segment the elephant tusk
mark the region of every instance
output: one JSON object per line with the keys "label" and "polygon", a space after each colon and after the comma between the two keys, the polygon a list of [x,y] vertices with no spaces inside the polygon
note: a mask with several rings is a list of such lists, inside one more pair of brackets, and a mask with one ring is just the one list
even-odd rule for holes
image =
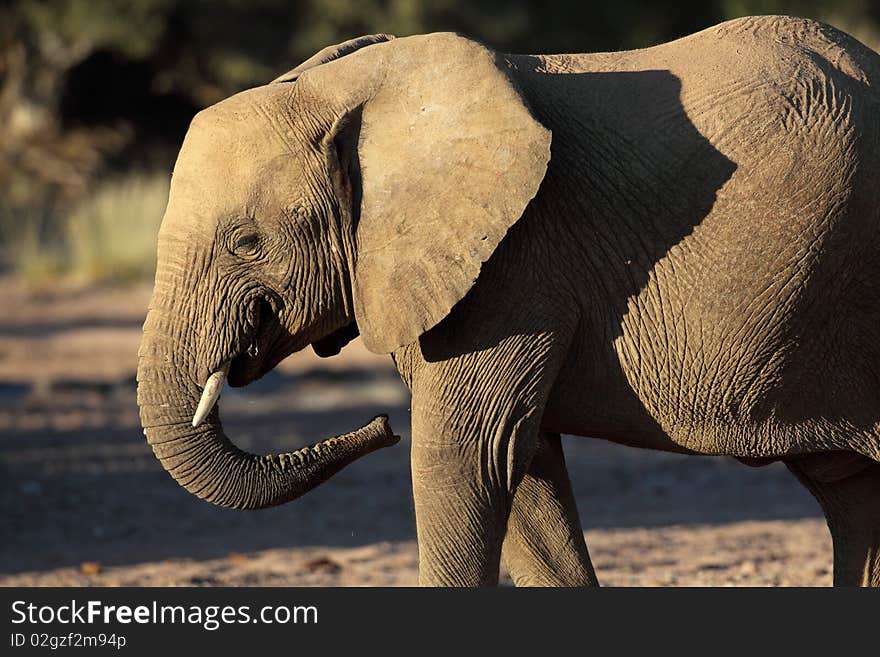
{"label": "elephant tusk", "polygon": [[228,361],[222,365],[220,369],[212,373],[206,381],[202,395],[192,420],[192,426],[197,427],[203,422],[205,418],[210,412],[216,403],[222,391],[231,363],[231,361]]}

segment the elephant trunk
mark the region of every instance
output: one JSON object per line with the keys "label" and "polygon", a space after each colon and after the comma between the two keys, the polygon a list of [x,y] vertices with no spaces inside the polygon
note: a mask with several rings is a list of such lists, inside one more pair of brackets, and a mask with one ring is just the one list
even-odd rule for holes
{"label": "elephant trunk", "polygon": [[141,421],[146,438],[163,466],[181,486],[202,499],[226,508],[253,509],[271,507],[297,498],[328,479],[345,466],[364,455],[397,442],[399,438],[393,435],[386,416],[379,416],[357,431],[331,438],[294,452],[276,455],[260,456],[244,452],[232,444],[223,431],[217,409],[210,410],[200,424],[192,421],[202,394],[195,374],[198,370],[194,354],[187,352],[180,335],[176,335],[166,314],[154,305],[144,325],[144,335],[139,353],[138,378],[138,400]]}

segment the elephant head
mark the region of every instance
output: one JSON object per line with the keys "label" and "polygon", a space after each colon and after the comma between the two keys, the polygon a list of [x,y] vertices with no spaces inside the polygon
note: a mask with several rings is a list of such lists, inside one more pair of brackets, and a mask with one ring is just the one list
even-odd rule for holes
{"label": "elephant head", "polygon": [[157,273],[139,355],[138,400],[145,435],[163,466],[185,489],[213,503],[234,508],[259,508],[282,503],[303,494],[358,457],[396,441],[383,416],[361,430],[288,454],[261,457],[238,450],[224,434],[215,403],[225,380],[238,387],[259,378],[287,356],[311,344],[320,355],[333,354],[359,330],[368,349],[384,354],[413,341],[444,318],[475,282],[482,265],[537,191],[549,160],[550,133],[533,119],[516,87],[488,49],[451,33],[392,39],[384,36],[366,37],[327,49],[269,85],[242,92],[200,112],[191,123],[174,169],[168,205],[159,231]]}

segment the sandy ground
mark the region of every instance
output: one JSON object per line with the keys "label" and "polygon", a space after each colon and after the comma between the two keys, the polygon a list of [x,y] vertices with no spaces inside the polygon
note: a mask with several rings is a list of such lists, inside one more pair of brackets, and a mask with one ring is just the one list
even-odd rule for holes
{"label": "sandy ground", "polygon": [[[309,353],[297,354],[262,380],[244,389],[227,391],[221,403],[225,426],[240,446],[253,451],[286,450],[350,428],[387,411],[402,443],[359,461],[304,498],[284,507],[258,512],[236,512],[213,507],[185,493],[160,468],[142,437],[135,402],[134,364],[148,290],[69,289],[62,295],[32,295],[9,279],[0,279],[0,537],[0,585],[345,585],[415,585],[418,575],[409,470],[409,397],[388,359],[374,357],[356,342],[334,359],[320,360]],[[714,585],[830,585],[831,543],[817,504],[782,466],[753,469],[728,459],[670,455],[637,450],[590,439],[565,438],[565,446],[582,520],[601,583],[620,586]]]}

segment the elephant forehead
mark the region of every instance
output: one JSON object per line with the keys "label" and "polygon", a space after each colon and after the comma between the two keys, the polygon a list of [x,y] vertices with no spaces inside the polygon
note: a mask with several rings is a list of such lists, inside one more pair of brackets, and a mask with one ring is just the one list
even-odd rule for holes
{"label": "elephant forehead", "polygon": [[203,179],[207,177],[222,179],[231,183],[240,178],[251,179],[258,173],[266,162],[282,155],[293,155],[291,151],[266,124],[266,118],[256,116],[234,120],[217,120],[210,116],[194,120],[185,138],[175,166],[174,175],[180,177]]}
{"label": "elephant forehead", "polygon": [[280,139],[264,117],[256,116],[217,120],[210,116],[194,121],[184,141],[173,172],[169,207],[174,207],[189,215],[195,213],[208,217],[237,212],[253,212],[264,206],[283,201],[284,196],[302,187],[313,160],[304,149],[293,149]]}

